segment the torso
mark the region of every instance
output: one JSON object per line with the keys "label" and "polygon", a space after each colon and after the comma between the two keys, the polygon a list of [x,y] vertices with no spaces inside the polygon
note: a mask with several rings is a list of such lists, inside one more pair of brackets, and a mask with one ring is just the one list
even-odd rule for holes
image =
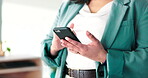
{"label": "torso", "polygon": [[[86,31],[88,31],[92,33],[98,40],[101,40],[106,24],[107,20],[111,10],[112,3],[113,2],[109,3],[104,6],[99,10],[95,13],[92,13],[89,8],[88,5],[84,5],[84,6],[74,18],[69,24],[68,27],[72,22],[74,25],[74,30],[78,38],[81,42],[83,44],[87,44],[91,42],[86,35]],[[73,69],[84,69],[82,70],[94,69],[96,68],[96,64],[95,61],[85,57],[78,54],[70,53],[72,52],[68,51],[68,55],[66,61],[67,63],[67,67]]]}

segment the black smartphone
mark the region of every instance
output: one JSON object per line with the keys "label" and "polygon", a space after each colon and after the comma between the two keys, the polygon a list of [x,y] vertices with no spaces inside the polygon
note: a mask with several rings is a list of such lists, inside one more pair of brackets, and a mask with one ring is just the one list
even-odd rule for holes
{"label": "black smartphone", "polygon": [[55,27],[53,30],[60,39],[64,39],[65,41],[65,37],[68,37],[79,42],[81,42],[79,40],[71,30],[69,27]]}

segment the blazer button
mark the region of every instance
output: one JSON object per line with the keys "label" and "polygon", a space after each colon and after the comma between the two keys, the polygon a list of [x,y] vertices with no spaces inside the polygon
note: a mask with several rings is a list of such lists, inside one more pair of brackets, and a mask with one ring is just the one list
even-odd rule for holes
{"label": "blazer button", "polygon": [[99,75],[100,77],[104,77],[104,71],[99,71]]}

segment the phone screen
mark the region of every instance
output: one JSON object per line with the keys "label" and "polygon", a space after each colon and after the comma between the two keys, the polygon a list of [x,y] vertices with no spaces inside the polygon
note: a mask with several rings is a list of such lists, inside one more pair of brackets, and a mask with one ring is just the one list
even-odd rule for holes
{"label": "phone screen", "polygon": [[69,27],[55,27],[53,30],[60,39],[65,39],[65,37],[68,37],[79,42],[81,42],[79,40],[71,30]]}

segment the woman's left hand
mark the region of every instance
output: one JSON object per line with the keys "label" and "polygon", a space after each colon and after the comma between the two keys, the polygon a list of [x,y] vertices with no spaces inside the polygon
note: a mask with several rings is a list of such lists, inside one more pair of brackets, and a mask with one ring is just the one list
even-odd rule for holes
{"label": "woman's left hand", "polygon": [[81,43],[71,39],[67,37],[65,39],[67,40],[61,40],[62,44],[60,45],[67,47],[71,52],[76,53],[89,58],[96,61],[101,62],[105,62],[106,58],[106,55],[107,53],[98,39],[95,38],[91,33],[87,31],[86,34],[88,37],[92,42],[88,44],[81,44]]}

